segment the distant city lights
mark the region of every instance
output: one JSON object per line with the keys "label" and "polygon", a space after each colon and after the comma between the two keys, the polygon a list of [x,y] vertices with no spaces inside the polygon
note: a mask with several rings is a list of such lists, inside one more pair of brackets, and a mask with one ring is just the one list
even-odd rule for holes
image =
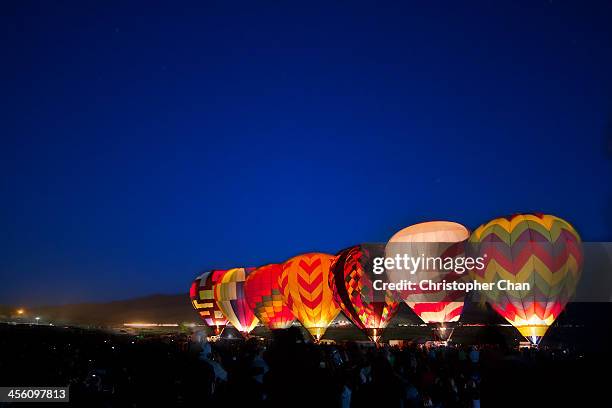
{"label": "distant city lights", "polygon": [[125,327],[140,328],[161,327],[179,327],[179,324],[175,323],[144,323],[139,322],[135,323],[124,323],[123,326]]}

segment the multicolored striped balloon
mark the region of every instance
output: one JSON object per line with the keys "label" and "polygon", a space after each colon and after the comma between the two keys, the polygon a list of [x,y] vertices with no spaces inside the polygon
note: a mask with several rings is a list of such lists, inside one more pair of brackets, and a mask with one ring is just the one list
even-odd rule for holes
{"label": "multicolored striped balloon", "polygon": [[244,286],[246,278],[255,268],[234,268],[228,270],[222,275],[217,283],[213,285],[214,291],[214,298],[219,308],[230,323],[245,336],[252,331],[259,321],[249,306],[248,306],[244,291]]}
{"label": "multicolored striped balloon", "polygon": [[[469,230],[464,226],[455,222],[445,221],[432,221],[412,225],[399,231],[391,237],[385,249],[385,253],[388,258],[408,256],[412,258],[453,259],[465,256],[465,243],[470,235]],[[416,289],[399,292],[400,296],[419,318],[426,323],[432,323],[445,330],[443,324],[458,321],[462,312],[466,291],[432,290],[424,290]],[[458,273],[453,270],[443,270],[436,268],[422,268],[409,272],[405,270],[390,268],[385,270],[391,282],[398,282],[404,279],[413,282],[417,285],[422,281],[442,282],[465,281],[468,277],[467,270],[462,273]]]}
{"label": "multicolored striped balloon", "polygon": [[294,257],[284,263],[279,281],[285,304],[313,337],[316,341],[320,340],[329,325],[336,317],[340,311],[333,298],[333,294],[328,284],[331,264],[334,256],[322,253],[310,253]]}
{"label": "multicolored striped balloon", "polygon": [[331,268],[332,272],[329,276],[329,285],[334,295],[335,300],[346,316],[374,342],[378,342],[384,330],[397,311],[399,304],[395,298],[395,294],[387,290],[379,292],[374,290],[373,281],[381,278],[374,273],[373,260],[378,257],[384,257],[384,244],[362,244],[345,249],[337,254]]}
{"label": "multicolored striped balloon", "polygon": [[215,334],[219,335],[228,322],[220,309],[214,299],[213,286],[218,282],[220,278],[226,271],[224,270],[211,270],[203,273],[194,280],[190,288],[190,297],[193,307],[197,311],[207,327],[212,328]]}
{"label": "multicolored striped balloon", "polygon": [[284,305],[279,280],[282,270],[282,265],[278,264],[270,264],[258,268],[247,277],[244,286],[245,296],[248,304],[258,319],[270,329],[285,329],[290,327],[295,320],[295,317],[290,309]]}
{"label": "multicolored striped balloon", "polygon": [[529,283],[530,290],[502,290],[495,286],[495,290],[481,291],[482,295],[491,306],[533,344],[538,344],[550,326],[564,309],[567,303],[573,295],[581,274],[583,259],[580,236],[568,222],[553,215],[537,214],[517,214],[495,219],[477,228],[471,236],[470,241],[475,247],[475,253],[485,258],[485,268],[481,270],[471,270],[470,275],[479,282],[496,283],[503,281],[514,283]]}

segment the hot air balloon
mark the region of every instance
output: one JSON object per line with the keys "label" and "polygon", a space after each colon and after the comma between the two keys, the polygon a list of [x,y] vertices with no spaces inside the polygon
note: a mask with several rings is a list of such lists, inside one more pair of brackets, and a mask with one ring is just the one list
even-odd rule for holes
{"label": "hot air balloon", "polygon": [[215,335],[219,335],[227,324],[227,320],[219,308],[214,299],[213,288],[220,278],[226,271],[222,270],[211,270],[203,273],[194,280],[190,288],[190,296],[192,304],[206,325],[214,330]]}
{"label": "hot air balloon", "polygon": [[214,298],[219,308],[230,323],[240,332],[246,337],[254,328],[259,321],[247,303],[244,292],[244,286],[246,278],[255,268],[234,268],[226,271],[214,286]]}
{"label": "hot air balloon", "polygon": [[295,320],[295,317],[290,309],[284,305],[279,280],[282,270],[282,265],[278,264],[270,264],[258,268],[247,277],[244,286],[244,290],[247,303],[258,319],[270,329],[285,329],[290,327]]}
{"label": "hot air balloon", "polygon": [[[419,285],[421,281],[430,281],[435,284],[443,281],[450,282],[467,280],[468,274],[466,270],[445,269],[441,266],[448,260],[452,262],[456,259],[465,255],[465,244],[470,234],[467,228],[458,223],[446,221],[434,221],[416,224],[403,229],[396,233],[386,245],[385,252],[387,258],[408,257],[415,259],[421,258],[423,263],[416,270],[410,271],[397,268],[388,268],[386,271],[390,281],[398,281],[405,279]],[[401,297],[422,321],[431,325],[441,339],[446,340],[452,335],[452,330],[447,327],[449,323],[458,321],[464,306],[465,291],[431,290],[414,289],[399,292]]]}
{"label": "hot air balloon", "polygon": [[377,257],[384,257],[384,244],[362,244],[345,249],[337,254],[332,265],[329,277],[329,285],[334,295],[334,299],[346,316],[374,342],[378,342],[384,330],[397,311],[399,305],[395,298],[395,294],[389,291],[375,291],[373,285],[373,281],[381,278],[373,273],[373,259]]}
{"label": "hot air balloon", "polygon": [[[495,219],[477,228],[470,237],[470,246],[474,246],[475,254],[484,257],[485,269],[471,269],[470,276],[477,281],[495,284],[493,290],[480,291],[484,298],[492,307],[534,345],[538,345],[551,324],[555,321],[573,295],[580,277],[583,258],[580,236],[569,223],[554,215],[535,214],[519,214]],[[528,291],[519,284],[520,290],[516,290],[507,283],[500,289],[502,280],[513,284],[529,283]]]}
{"label": "hot air balloon", "polygon": [[336,318],[340,310],[333,298],[333,294],[328,284],[331,264],[334,256],[321,253],[308,253],[290,259],[284,263],[279,281],[284,301],[287,306],[317,342],[321,339],[330,323]]}

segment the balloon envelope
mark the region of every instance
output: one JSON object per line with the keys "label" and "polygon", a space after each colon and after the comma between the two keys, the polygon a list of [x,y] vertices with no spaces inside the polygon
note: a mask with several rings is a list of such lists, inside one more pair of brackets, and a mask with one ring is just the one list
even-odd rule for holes
{"label": "balloon envelope", "polygon": [[[406,279],[418,285],[422,281],[430,280],[434,283],[442,282],[465,281],[468,277],[467,270],[460,273],[453,269],[447,270],[440,268],[441,262],[448,259],[456,259],[465,255],[465,242],[469,237],[469,230],[462,225],[454,222],[444,221],[434,221],[416,224],[403,229],[393,235],[387,244],[385,250],[386,257],[391,258],[407,256],[411,258],[432,259],[427,265],[430,267],[422,267],[409,272],[405,269],[393,268],[385,269],[390,281],[396,282]],[[431,290],[414,289],[399,292],[401,298],[425,323],[445,323],[458,321],[464,306],[465,291]]]}
{"label": "balloon envelope", "polygon": [[254,268],[234,268],[226,271],[214,286],[214,298],[219,308],[230,323],[245,336],[257,325],[258,320],[247,303],[244,292],[244,286],[247,276],[252,272]]}
{"label": "balloon envelope", "polygon": [[304,327],[317,341],[322,337],[330,323],[335,319],[340,310],[333,298],[333,294],[329,286],[330,265],[333,259],[332,255],[321,253],[308,253],[290,259],[284,263],[279,281],[285,303]]}
{"label": "balloon envelope", "polygon": [[247,277],[244,287],[246,299],[249,306],[253,311],[257,318],[270,329],[285,329],[290,327],[295,320],[295,317],[290,309],[284,305],[279,280],[282,270],[282,265],[278,264],[269,264],[258,268]]}
{"label": "balloon envelope", "polygon": [[501,290],[497,285],[495,290],[489,290],[481,292],[487,302],[533,344],[538,344],[550,326],[563,310],[574,293],[581,274],[583,258],[580,237],[574,228],[566,221],[553,215],[537,214],[517,214],[510,216],[497,218],[477,228],[470,237],[470,244],[474,246],[475,253],[485,258],[485,268],[481,270],[470,270],[470,277],[481,282],[494,283],[505,281],[515,284],[529,283],[529,289],[513,290]]}
{"label": "balloon envelope", "polygon": [[391,319],[396,313],[399,305],[391,291],[375,291],[373,285],[373,281],[381,278],[374,273],[373,260],[377,257],[384,257],[384,244],[362,244],[345,249],[337,254],[331,268],[329,285],[333,292],[335,301],[344,313],[354,324],[368,335],[372,341],[377,342]]}
{"label": "balloon envelope", "polygon": [[222,270],[211,270],[203,273],[194,280],[190,288],[190,297],[192,304],[206,325],[214,330],[216,335],[220,334],[222,330],[227,324],[227,320],[218,306],[214,299],[213,286],[226,271]]}

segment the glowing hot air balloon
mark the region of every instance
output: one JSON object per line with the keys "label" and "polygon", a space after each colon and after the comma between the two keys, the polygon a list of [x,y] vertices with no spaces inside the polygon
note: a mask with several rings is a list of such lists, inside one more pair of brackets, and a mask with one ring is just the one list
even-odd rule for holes
{"label": "glowing hot air balloon", "polygon": [[[533,344],[537,345],[548,329],[563,310],[574,293],[580,277],[583,259],[580,236],[570,224],[562,219],[552,215],[536,214],[517,214],[511,216],[494,219],[476,229],[470,237],[470,244],[474,246],[476,255],[484,257],[485,268],[478,270],[473,268],[470,272],[471,277],[479,282],[493,283],[493,290],[484,290],[480,292],[492,308],[514,326],[526,338]],[[524,286],[527,282],[529,289]]]}
{"label": "glowing hot air balloon", "polygon": [[[409,280],[420,287],[410,290],[400,291],[400,296],[425,323],[432,324],[434,329],[442,339],[447,339],[452,333],[452,329],[447,329],[447,323],[458,321],[462,313],[466,291],[437,290],[435,285],[445,281],[449,283],[455,281],[459,282],[467,280],[468,274],[466,268],[454,268],[461,263],[455,261],[461,258],[465,259],[465,243],[469,237],[469,230],[462,225],[454,222],[444,221],[433,221],[416,224],[403,229],[396,233],[388,242],[385,251],[387,258],[399,258],[422,262],[417,266],[409,262],[401,267],[408,265],[408,269],[397,266],[386,270],[389,280],[396,282],[403,280]],[[420,288],[421,282],[426,282],[426,286]]]}
{"label": "glowing hot air balloon", "polygon": [[244,285],[244,290],[246,299],[249,306],[260,321],[271,329],[285,329],[291,326],[295,319],[295,317],[290,309],[284,305],[279,280],[282,270],[282,265],[278,264],[269,264],[258,268],[248,276]]}
{"label": "glowing hot air balloon", "polygon": [[362,244],[345,249],[337,254],[331,268],[332,272],[329,277],[329,285],[333,292],[335,300],[346,316],[374,342],[378,342],[384,330],[397,311],[399,305],[395,298],[395,294],[389,291],[375,291],[373,285],[373,281],[380,278],[373,271],[373,260],[377,257],[384,258],[384,244]]}
{"label": "glowing hot air balloon", "polygon": [[254,328],[259,321],[247,303],[244,292],[244,286],[246,278],[255,268],[234,268],[226,271],[214,286],[214,298],[219,308],[230,323],[246,337]]}
{"label": "glowing hot air balloon", "polygon": [[335,319],[340,310],[334,301],[332,292],[328,285],[331,263],[334,256],[321,253],[309,253],[294,257],[284,263],[279,282],[285,303],[304,327],[313,337],[317,342],[322,337],[330,323]]}
{"label": "glowing hot air balloon", "polygon": [[206,326],[214,330],[215,335],[219,335],[227,324],[227,320],[214,300],[213,287],[225,272],[224,270],[213,270],[204,273],[197,277],[193,282],[190,288],[190,298],[193,306],[199,314]]}

